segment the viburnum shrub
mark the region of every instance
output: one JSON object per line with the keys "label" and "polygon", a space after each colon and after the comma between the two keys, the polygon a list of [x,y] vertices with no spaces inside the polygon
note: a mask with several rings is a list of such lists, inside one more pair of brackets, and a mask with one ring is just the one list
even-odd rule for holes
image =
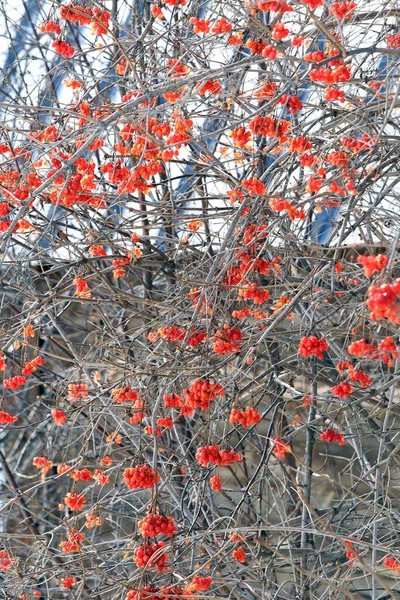
{"label": "viburnum shrub", "polygon": [[361,0],[235,0],[199,2],[192,0],[26,1],[0,4],[0,284],[0,511],[0,597],[16,600],[141,600],[214,599],[319,600],[396,598],[400,593],[398,454],[400,368],[400,177],[398,76],[400,64],[399,5]]}

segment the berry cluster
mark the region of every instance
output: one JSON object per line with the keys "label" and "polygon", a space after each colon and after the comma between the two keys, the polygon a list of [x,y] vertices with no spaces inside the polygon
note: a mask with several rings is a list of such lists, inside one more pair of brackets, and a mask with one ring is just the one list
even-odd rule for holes
{"label": "berry cluster", "polygon": [[304,136],[299,136],[291,139],[289,145],[289,152],[293,153],[296,152],[300,154],[303,154],[307,152],[313,148],[313,147],[312,143],[307,140]]}
{"label": "berry cluster", "polygon": [[214,342],[212,346],[214,352],[220,355],[230,354],[234,352],[240,352],[240,347],[237,343],[242,341],[242,331],[238,328],[230,326],[226,324],[223,329],[217,331],[214,336]]}
{"label": "berry cluster", "polygon": [[295,114],[303,108],[303,105],[298,96],[294,95],[283,94],[276,103],[276,104],[280,104],[284,105],[288,109],[291,114]]}
{"label": "berry cluster", "polygon": [[164,517],[160,515],[156,514],[148,514],[145,518],[138,523],[140,533],[143,538],[153,537],[157,537],[159,535],[165,535],[169,537],[172,537],[174,533],[178,529],[172,517]]}
{"label": "berry cluster", "polygon": [[136,467],[128,468],[124,470],[123,479],[125,483],[130,490],[135,489],[146,489],[154,487],[159,480],[160,482],[160,476],[156,472],[156,471],[147,465],[137,465]]}
{"label": "berry cluster", "polygon": [[52,47],[54,48],[55,52],[66,58],[70,58],[74,55],[75,51],[74,47],[66,42],[65,40],[58,39],[54,41],[53,40]]}
{"label": "berry cluster", "polygon": [[222,483],[220,477],[218,476],[214,476],[210,478],[210,486],[213,491],[217,491],[217,492],[221,491],[222,487]]}
{"label": "berry cluster", "polygon": [[88,385],[83,383],[78,383],[76,384],[68,384],[68,400],[76,400],[88,396]]}
{"label": "berry cluster", "polygon": [[400,308],[397,303],[398,297],[400,293],[400,279],[398,279],[392,284],[384,284],[381,286],[377,286],[373,285],[368,288],[368,298],[366,303],[371,312],[370,317],[373,321],[379,318],[386,318],[391,321],[398,323],[400,322],[399,311]]}
{"label": "berry cluster", "polygon": [[26,384],[27,380],[24,376],[19,375],[8,379],[4,379],[3,386],[4,384],[4,389],[10,389],[15,390],[19,387]]}
{"label": "berry cluster", "polygon": [[185,594],[189,594],[194,591],[205,591],[209,589],[213,580],[212,577],[204,577],[196,575],[191,582],[185,589]]}
{"label": "berry cluster", "polygon": [[245,550],[244,552],[243,548],[239,547],[232,552],[232,557],[237,561],[242,563],[245,562],[247,556]]}
{"label": "berry cluster", "polygon": [[137,391],[133,390],[130,386],[125,386],[127,387],[114,389],[112,395],[114,401],[118,403],[122,403],[131,401],[136,402],[139,397]]}
{"label": "berry cluster", "polygon": [[290,32],[288,28],[286,28],[284,24],[280,22],[277,22],[273,27],[272,31],[271,36],[274,40],[279,41],[284,39],[288,36]]}
{"label": "berry cluster", "polygon": [[67,418],[63,410],[62,410],[55,408],[51,409],[51,415],[54,421],[55,425],[60,427],[64,425],[67,421]]}
{"label": "berry cluster", "polygon": [[22,375],[29,375],[36,371],[37,367],[44,364],[44,358],[40,356],[37,357],[29,362],[25,363],[24,367],[22,371]]}
{"label": "berry cluster", "polygon": [[78,552],[80,548],[79,544],[83,541],[84,537],[83,535],[79,533],[76,529],[72,528],[70,532],[67,540],[63,540],[60,545],[61,549],[64,554],[68,554],[74,552]]}
{"label": "berry cluster", "polygon": [[[136,590],[129,591],[125,599],[126,600],[179,600],[184,592],[181,587],[177,586],[168,587],[164,586],[158,587],[147,586],[143,586],[140,591],[134,591]],[[168,3],[172,3],[172,1],[180,1],[178,0],[168,0]],[[181,4],[184,6],[185,0],[181,0]]]}
{"label": "berry cluster", "polygon": [[338,101],[342,103],[346,102],[345,101],[345,97],[344,92],[336,88],[329,87],[325,89],[324,95],[324,99],[327,101]]}
{"label": "berry cluster", "polygon": [[270,299],[270,295],[268,289],[260,289],[256,283],[249,283],[245,287],[238,289],[238,299],[252,299],[255,304],[263,304]]}
{"label": "berry cluster", "polygon": [[358,257],[357,262],[362,265],[363,265],[364,269],[364,275],[369,278],[372,277],[373,273],[382,271],[387,265],[389,261],[388,257],[379,253],[376,257],[362,255]]}
{"label": "berry cluster", "polygon": [[215,464],[218,466],[225,466],[233,463],[242,461],[243,459],[240,455],[233,450],[229,451],[225,449],[221,450],[219,445],[199,447],[196,452],[196,459],[201,466],[206,467],[210,463]]}
{"label": "berry cluster", "polygon": [[348,398],[351,394],[353,390],[353,387],[349,384],[345,382],[342,382],[337,385],[331,388],[332,395],[333,394],[341,398]]}
{"label": "berry cluster", "polygon": [[266,190],[265,186],[259,179],[253,178],[251,179],[246,179],[242,180],[242,184],[244,188],[248,190],[248,192],[252,195],[264,195],[266,194]]}
{"label": "berry cluster", "polygon": [[43,33],[54,33],[57,35],[61,35],[61,30],[62,32],[60,25],[56,24],[53,20],[50,20],[40,26],[40,31]]}
{"label": "berry cluster", "polygon": [[290,453],[291,451],[290,445],[283,441],[280,436],[277,436],[274,441],[274,445],[273,452],[278,459],[282,460],[286,457],[285,456],[286,453]]}
{"label": "berry cluster", "polygon": [[218,35],[224,33],[230,32],[233,28],[231,24],[224,18],[220,18],[215,21],[215,22],[211,30],[213,34],[214,33]]}
{"label": "berry cluster", "polygon": [[71,589],[74,584],[75,584],[77,580],[76,577],[65,577],[61,579],[62,586],[62,589]]}
{"label": "berry cluster", "polygon": [[6,550],[0,550],[0,571],[6,572],[7,571],[11,568],[13,564],[9,554]]}
{"label": "berry cluster", "polygon": [[0,411],[0,424],[11,424],[14,422],[18,421],[18,417],[13,416],[6,412],[2,411]]}
{"label": "berry cluster", "polygon": [[294,206],[288,201],[281,198],[272,198],[269,203],[271,210],[278,212],[281,212],[286,210],[289,217],[291,221],[292,221],[298,218],[302,220],[306,220],[306,216],[303,209],[299,209]]}
{"label": "berry cluster", "polygon": [[344,446],[345,443],[343,435],[337,432],[332,429],[328,429],[322,433],[320,437],[321,440],[329,443],[338,442],[340,446]]}
{"label": "berry cluster", "polygon": [[65,504],[73,511],[78,511],[82,510],[86,500],[85,496],[81,495],[77,493],[68,492],[64,500]]}
{"label": "berry cluster", "polygon": [[160,551],[165,547],[165,542],[160,541],[160,542],[153,544],[144,543],[135,549],[133,559],[138,568],[146,568],[156,567],[157,571],[160,572],[167,571],[169,567],[165,564],[168,559],[168,554]]}
{"label": "berry cluster", "polygon": [[217,395],[224,396],[225,394],[224,390],[220,384],[210,383],[210,381],[198,379],[190,387],[183,390],[185,397],[185,405],[194,408],[199,408],[203,410],[207,410],[211,401],[215,400]]}
{"label": "berry cluster", "polygon": [[248,406],[245,411],[241,411],[236,408],[232,408],[229,421],[232,424],[240,423],[243,428],[247,428],[251,426],[260,422],[262,418],[261,414],[257,410],[252,407]]}
{"label": "berry cluster", "polygon": [[330,5],[329,10],[329,14],[336,16],[340,20],[346,19],[350,19],[356,8],[357,4],[353,1],[349,2],[345,1],[343,2],[335,2]]}
{"label": "berry cluster", "polygon": [[92,477],[92,472],[88,469],[81,469],[79,470],[74,470],[70,473],[70,477],[76,481],[80,480],[88,482],[91,481]]}
{"label": "berry cluster", "polygon": [[188,22],[194,26],[194,31],[196,34],[203,33],[208,33],[210,30],[210,21],[205,19],[199,19],[196,17],[192,17]]}
{"label": "berry cluster", "polygon": [[300,339],[299,354],[305,357],[315,356],[321,360],[323,360],[323,353],[329,348],[328,344],[324,338],[319,339],[315,336],[306,337],[305,336]]}

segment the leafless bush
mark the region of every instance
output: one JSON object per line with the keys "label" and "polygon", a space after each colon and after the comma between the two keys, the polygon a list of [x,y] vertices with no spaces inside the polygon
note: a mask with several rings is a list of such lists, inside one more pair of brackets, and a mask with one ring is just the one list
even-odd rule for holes
{"label": "leafless bush", "polygon": [[255,600],[397,598],[400,592],[398,411],[400,291],[398,248],[400,227],[399,60],[398,5],[367,2],[275,1],[119,0],[65,4],[25,0],[1,4],[1,70],[0,208],[2,393],[0,458],[1,476],[0,573],[2,598],[157,600],[189,597]]}

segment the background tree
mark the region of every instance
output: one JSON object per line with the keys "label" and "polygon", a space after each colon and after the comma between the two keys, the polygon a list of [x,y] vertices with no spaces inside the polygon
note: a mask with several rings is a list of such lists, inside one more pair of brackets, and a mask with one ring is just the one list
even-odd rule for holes
{"label": "background tree", "polygon": [[3,482],[1,496],[0,598],[154,600],[188,598],[277,599],[395,599],[400,592],[398,413],[400,292],[399,263],[399,6],[362,2],[209,0],[111,1],[74,4],[25,0],[10,7],[2,1],[0,31],[2,41],[0,207],[2,392],[0,465]]}

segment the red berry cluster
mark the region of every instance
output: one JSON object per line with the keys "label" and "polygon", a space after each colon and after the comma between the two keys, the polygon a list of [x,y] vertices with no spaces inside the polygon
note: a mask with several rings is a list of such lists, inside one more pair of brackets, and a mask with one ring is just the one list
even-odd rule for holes
{"label": "red berry cluster", "polygon": [[344,446],[345,441],[344,440],[344,436],[341,434],[337,432],[332,429],[328,429],[322,433],[320,437],[321,440],[330,443],[332,443],[336,441],[339,443],[339,446]]}
{"label": "red berry cluster", "polygon": [[287,213],[291,221],[296,220],[294,219],[300,218],[301,220],[305,220],[306,216],[303,209],[298,209],[288,201],[282,198],[272,198],[269,203],[271,210],[278,212],[281,212],[287,209]]}
{"label": "red berry cluster", "polygon": [[285,458],[285,454],[291,452],[291,450],[290,445],[283,441],[280,436],[277,436],[274,441],[274,447],[273,452],[278,459],[282,460]]}
{"label": "red berry cluster", "polygon": [[361,359],[364,358],[375,360],[382,360],[384,364],[388,364],[389,366],[393,366],[393,360],[391,359],[399,358],[400,354],[397,350],[397,347],[392,337],[387,337],[376,346],[363,339],[352,342],[348,348],[348,353]]}
{"label": "red berry cluster", "polygon": [[379,318],[386,318],[391,321],[398,323],[400,323],[399,310],[400,308],[397,303],[398,297],[400,293],[400,279],[398,279],[392,284],[384,284],[381,286],[370,286],[368,290],[368,298],[366,303],[371,312],[370,317],[373,321]]}
{"label": "red berry cluster", "polygon": [[57,426],[61,427],[62,426],[67,422],[67,418],[63,410],[61,410],[53,408],[52,410],[51,408],[51,415],[56,425]]}
{"label": "red berry cluster", "polygon": [[144,543],[135,549],[133,559],[138,568],[146,568],[156,567],[157,571],[160,572],[167,571],[169,566],[165,565],[169,555],[160,550],[165,547],[165,542],[160,541],[160,542],[153,544]]}
{"label": "red berry cluster", "polygon": [[270,299],[270,295],[268,289],[260,289],[256,283],[248,283],[245,287],[238,289],[238,299],[242,298],[245,299],[252,299],[255,304],[262,304],[266,302]]}
{"label": "red berry cluster", "polygon": [[168,394],[163,397],[164,406],[167,407],[175,408],[179,408],[183,406],[184,402],[184,398],[178,394],[172,393],[173,394]]}
{"label": "red berry cluster", "polygon": [[294,95],[283,94],[276,103],[276,104],[280,104],[285,105],[291,114],[295,114],[303,108],[303,105],[298,96]]}
{"label": "red berry cluster", "polygon": [[188,338],[187,342],[188,346],[195,348],[207,338],[207,334],[206,331],[200,330],[202,331],[198,331],[194,329],[191,334]]}
{"label": "red berry cluster", "polygon": [[196,34],[201,33],[207,33],[211,30],[209,29],[210,23],[210,21],[205,19],[199,19],[196,17],[192,17],[189,21],[190,24],[194,25],[194,31]]}
{"label": "red berry cluster", "polygon": [[385,566],[388,568],[393,569],[395,570],[395,574],[398,575],[398,573],[400,570],[400,565],[398,561],[392,557],[386,556],[383,561]]}
{"label": "red berry cluster", "polygon": [[11,424],[14,422],[18,421],[18,417],[13,416],[6,412],[2,411],[0,411],[0,424]]}
{"label": "red berry cluster", "polygon": [[247,556],[245,550],[244,552],[243,548],[239,547],[232,552],[232,557],[237,561],[242,563],[245,562]]}
{"label": "red berry cluster", "polygon": [[53,462],[45,457],[34,457],[32,463],[35,467],[40,468],[42,469],[42,473],[45,475],[50,469],[53,465]]}
{"label": "red berry cluster", "polygon": [[314,81],[320,81],[328,85],[330,85],[341,82],[345,82],[351,79],[351,69],[347,66],[342,65],[335,69],[332,69],[320,67],[316,69],[312,69],[309,73],[310,78]]}
{"label": "red berry cluster", "polygon": [[264,195],[266,194],[266,190],[265,186],[259,179],[253,178],[251,179],[246,179],[242,180],[242,184],[244,188],[248,190],[251,195]]}
{"label": "red berry cluster", "polygon": [[389,261],[388,257],[379,253],[376,257],[370,256],[366,256],[362,255],[358,257],[357,262],[362,265],[363,265],[364,269],[364,275],[367,277],[372,277],[373,273],[382,271],[387,265]]}
{"label": "red berry cluster", "polygon": [[262,0],[257,0],[257,5],[258,9],[264,12],[268,12],[268,11],[281,13],[288,12],[292,12],[293,8],[281,0],[272,0],[268,1]]}
{"label": "red berry cluster", "polygon": [[283,142],[287,139],[285,136],[288,131],[290,124],[288,121],[281,119],[277,119],[273,117],[269,116],[262,117],[260,114],[252,119],[249,123],[249,127],[254,135],[263,135],[272,138],[276,138]]}
{"label": "red berry cluster", "polygon": [[223,329],[217,331],[214,336],[214,342],[212,346],[214,352],[220,355],[230,354],[234,352],[240,352],[240,346],[238,345],[242,340],[242,331],[238,328],[230,326],[226,324]]}
{"label": "red berry cluster", "polygon": [[159,336],[164,339],[172,342],[181,341],[185,338],[186,332],[184,329],[179,328],[175,326],[166,326],[159,329],[158,332]]}
{"label": "red berry cluster", "polygon": [[47,32],[48,33],[55,33],[56,35],[60,35],[62,30],[61,29],[60,25],[56,24],[53,20],[50,20],[40,26],[40,31],[43,33]]}
{"label": "red berry cluster", "polygon": [[299,354],[305,357],[315,356],[321,360],[323,360],[323,353],[329,348],[328,344],[324,338],[319,339],[315,336],[311,336],[309,337],[305,336],[300,339]]}
{"label": "red berry cluster", "polygon": [[387,37],[387,42],[390,48],[400,48],[400,33],[396,33],[398,34],[394,34]]}
{"label": "red berry cluster", "polygon": [[232,141],[234,146],[241,148],[246,148],[247,144],[250,142],[252,133],[243,127],[239,127],[232,130]]}
{"label": "red berry cluster", "polygon": [[215,22],[211,30],[213,34],[214,33],[220,35],[218,34],[226,33],[231,31],[233,27],[232,26],[225,18],[220,18],[215,21]]}
{"label": "red berry cluster", "polygon": [[345,102],[345,97],[344,92],[336,88],[329,87],[325,89],[324,95],[324,99],[327,101],[338,101],[342,103]]}
{"label": "red berry cluster", "polygon": [[84,536],[77,531],[78,530],[72,528],[69,534],[68,539],[61,542],[60,546],[63,553],[66,554],[73,552],[78,552],[80,547],[79,548],[79,544],[84,540]]}
{"label": "red berry cluster", "polygon": [[217,95],[222,91],[221,82],[217,79],[214,80],[208,80],[201,84],[196,89],[199,95],[203,96],[207,93],[213,95]]}
{"label": "red berry cluster", "polygon": [[88,482],[91,481],[92,477],[92,472],[88,469],[81,469],[79,470],[73,470],[70,475],[70,477],[76,481],[80,480]]}
{"label": "red berry cluster", "polygon": [[304,55],[304,60],[316,63],[320,63],[328,58],[327,54],[320,50],[316,51],[310,52]]}
{"label": "red berry cluster", "polygon": [[210,463],[215,464],[218,466],[225,466],[232,463],[242,461],[243,459],[240,455],[233,450],[229,451],[225,449],[221,450],[219,445],[199,447],[196,452],[196,459],[199,463],[201,465],[205,467]]}
{"label": "red berry cluster", "polygon": [[159,535],[165,535],[169,537],[172,537],[174,533],[178,529],[172,517],[164,517],[160,515],[156,514],[148,514],[145,518],[138,523],[140,533],[143,538],[153,537],[157,537]]}
{"label": "red berry cluster", "polygon": [[352,15],[357,5],[354,1],[348,2],[335,2],[330,5],[329,10],[329,14],[336,16],[337,18],[341,20],[345,19],[349,19]]}
{"label": "red berry cluster", "polygon": [[190,387],[183,390],[185,397],[185,405],[194,408],[199,408],[203,410],[207,410],[211,401],[215,400],[217,395],[224,396],[225,394],[224,390],[220,384],[210,383],[208,380],[197,379]]}
{"label": "red berry cluster", "polygon": [[352,392],[353,391],[353,387],[349,384],[345,382],[342,382],[337,385],[331,388],[332,395],[333,394],[341,398],[348,398]]}
{"label": "red berry cluster", "polygon": [[66,58],[70,58],[74,55],[75,51],[74,47],[67,43],[65,40],[58,39],[54,41],[53,40],[52,47],[54,48],[55,52],[61,55]]}
{"label": "red berry cluster", "polygon": [[88,385],[83,383],[78,383],[76,384],[68,384],[68,389],[69,393],[68,396],[68,400],[74,400],[89,396],[88,395]]}
{"label": "red berry cluster", "polygon": [[312,149],[313,146],[311,142],[310,142],[303,136],[299,136],[295,138],[292,138],[290,141],[289,148],[289,152],[293,153],[296,152],[300,154],[306,153],[307,152]]}
{"label": "red berry cluster", "polygon": [[193,579],[189,585],[185,588],[185,594],[189,594],[194,591],[205,591],[209,589],[213,580],[212,577],[204,577],[196,575]]}
{"label": "red berry cluster", "polygon": [[86,500],[85,496],[81,495],[77,493],[68,492],[68,493],[64,499],[65,504],[73,511],[78,511],[82,510]]}
{"label": "red berry cluster", "polygon": [[24,367],[22,371],[22,375],[29,375],[36,371],[37,367],[44,364],[44,358],[40,356],[38,356],[38,357],[29,362],[25,363]]}
{"label": "red berry cluster", "polygon": [[70,589],[75,584],[77,580],[76,577],[65,577],[61,579],[62,585],[62,589]]}
{"label": "red berry cluster", "polygon": [[286,28],[284,24],[280,22],[277,22],[273,27],[272,31],[271,36],[274,40],[279,41],[284,39],[288,36],[290,32],[288,28]]}
{"label": "red berry cluster", "polygon": [[135,489],[146,489],[154,487],[159,480],[160,482],[160,476],[156,472],[156,471],[147,465],[138,465],[135,467],[125,469],[123,476],[123,480],[130,490]]}
{"label": "red berry cluster", "polygon": [[[181,587],[177,586],[168,587],[164,586],[158,587],[147,586],[143,586],[140,591],[134,591],[136,590],[129,591],[125,599],[126,600],[179,600],[184,593],[184,591]],[[181,0],[181,4],[184,6],[185,0]],[[176,0],[169,0],[170,5],[171,3]]]}
{"label": "red berry cluster", "polygon": [[26,384],[26,378],[23,376],[19,375],[8,379],[4,379],[4,380],[3,384],[5,389],[10,389],[15,390],[19,387]]}
{"label": "red berry cluster", "polygon": [[222,487],[222,483],[220,477],[218,476],[214,476],[210,478],[210,485],[211,489],[218,492],[221,491]]}
{"label": "red berry cluster", "polygon": [[229,421],[232,424],[240,423],[243,428],[247,428],[251,426],[260,422],[262,418],[261,414],[257,410],[252,407],[248,406],[245,411],[241,411],[237,408],[233,408],[231,412]]}
{"label": "red berry cluster", "polygon": [[131,401],[132,402],[136,402],[139,397],[137,391],[133,390],[130,386],[126,386],[126,387],[113,390],[112,395],[114,401],[118,403],[122,403]]}
{"label": "red berry cluster", "polygon": [[257,40],[252,39],[248,40],[246,44],[247,48],[249,48],[251,54],[258,55],[262,54],[263,50],[265,49],[267,45],[266,42],[264,42]]}
{"label": "red berry cluster", "polygon": [[262,53],[262,56],[267,59],[270,60],[274,60],[277,58],[278,54],[278,52],[276,48],[275,48],[271,45],[267,45],[264,49]]}
{"label": "red berry cluster", "polygon": [[352,372],[349,378],[350,378],[351,381],[359,383],[362,387],[366,387],[372,384],[372,380],[364,371],[360,370]]}

